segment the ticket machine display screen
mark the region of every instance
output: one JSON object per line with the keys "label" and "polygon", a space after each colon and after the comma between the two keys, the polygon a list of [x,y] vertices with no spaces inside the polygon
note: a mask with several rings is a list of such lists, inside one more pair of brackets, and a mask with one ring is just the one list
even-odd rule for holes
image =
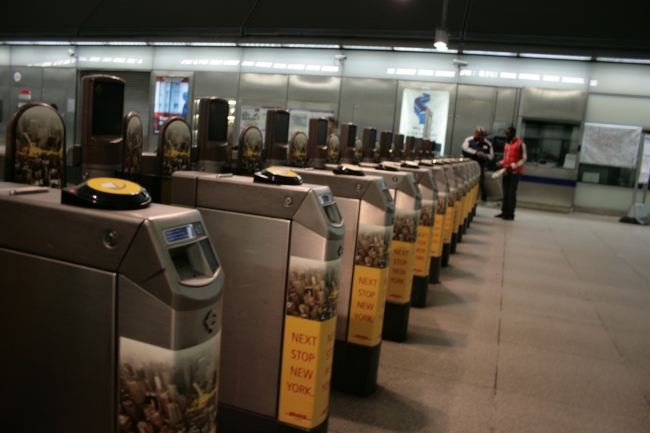
{"label": "ticket machine display screen", "polygon": [[192,224],[184,226],[170,229],[163,231],[163,234],[168,245],[183,241],[193,239],[197,237],[196,232]]}
{"label": "ticket machine display screen", "polygon": [[279,112],[276,115],[275,133],[274,142],[277,143],[288,143],[289,125],[289,113]]}
{"label": "ticket machine display screen", "polygon": [[223,142],[227,141],[227,134],[228,124],[227,119],[229,107],[227,103],[223,103],[219,101],[210,101],[208,127],[208,141],[216,141]]}
{"label": "ticket machine display screen", "polygon": [[317,138],[317,142],[319,145],[323,145],[326,143],[327,137],[327,123],[323,121],[324,122],[318,122]]}
{"label": "ticket machine display screen", "polygon": [[98,81],[94,83],[93,90],[92,125],[92,136],[122,136],[123,103],[124,95],[124,84],[112,82]]}

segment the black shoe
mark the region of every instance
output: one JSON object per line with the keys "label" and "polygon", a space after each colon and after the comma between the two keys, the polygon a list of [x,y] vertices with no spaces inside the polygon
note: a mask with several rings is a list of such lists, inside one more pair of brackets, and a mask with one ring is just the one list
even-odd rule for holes
{"label": "black shoe", "polygon": [[494,216],[494,217],[499,218],[504,218],[504,214],[502,213],[499,214]]}
{"label": "black shoe", "polygon": [[516,218],[513,216],[505,216],[501,218],[504,220],[513,220]]}

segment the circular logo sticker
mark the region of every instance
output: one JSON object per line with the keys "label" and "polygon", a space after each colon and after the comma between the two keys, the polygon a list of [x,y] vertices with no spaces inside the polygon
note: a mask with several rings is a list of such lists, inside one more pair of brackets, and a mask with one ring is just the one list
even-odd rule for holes
{"label": "circular logo sticker", "polygon": [[120,179],[103,177],[101,178],[95,178],[91,179],[87,182],[88,186],[97,191],[110,194],[127,195],[134,195],[140,193],[142,190],[141,186],[133,182]]}
{"label": "circular logo sticker", "polygon": [[297,177],[297,173],[287,169],[276,167],[270,167],[266,169],[269,173],[270,173],[277,176],[288,177]]}

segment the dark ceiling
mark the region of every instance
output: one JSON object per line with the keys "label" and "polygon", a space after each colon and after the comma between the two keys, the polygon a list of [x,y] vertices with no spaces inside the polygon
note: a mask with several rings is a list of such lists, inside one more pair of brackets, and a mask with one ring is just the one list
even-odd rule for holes
{"label": "dark ceiling", "polygon": [[[0,39],[57,39],[74,40],[103,39],[174,40],[285,42],[332,43],[431,46],[436,28],[441,24],[443,0],[186,0],[182,2],[175,0],[69,0],[63,3],[50,0],[31,0],[27,14],[23,3],[7,2],[2,7],[5,20],[0,28]],[[646,23],[650,13],[650,1],[636,0],[601,1],[593,0],[449,0],[447,23],[451,48],[546,52],[551,53],[609,54],[650,56],[650,35]],[[29,18],[8,19],[25,15]]]}

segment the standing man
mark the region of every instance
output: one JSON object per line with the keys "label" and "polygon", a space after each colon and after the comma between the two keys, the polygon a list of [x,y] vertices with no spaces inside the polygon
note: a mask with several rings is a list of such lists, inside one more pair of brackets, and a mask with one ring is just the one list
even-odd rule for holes
{"label": "standing man", "polygon": [[526,144],[520,138],[516,137],[516,130],[512,125],[506,129],[505,135],[506,139],[506,144],[504,148],[504,160],[497,162],[497,166],[506,168],[506,172],[503,178],[503,195],[502,212],[495,216],[507,220],[514,220],[516,203],[517,187],[521,176],[523,172],[523,166],[527,158]]}
{"label": "standing man", "polygon": [[485,132],[483,126],[477,126],[474,135],[466,138],[462,146],[463,155],[478,162],[481,170],[480,179],[480,186],[482,201],[487,201],[487,192],[485,186],[485,167],[488,160],[491,160],[495,157],[491,143],[485,139]]}

